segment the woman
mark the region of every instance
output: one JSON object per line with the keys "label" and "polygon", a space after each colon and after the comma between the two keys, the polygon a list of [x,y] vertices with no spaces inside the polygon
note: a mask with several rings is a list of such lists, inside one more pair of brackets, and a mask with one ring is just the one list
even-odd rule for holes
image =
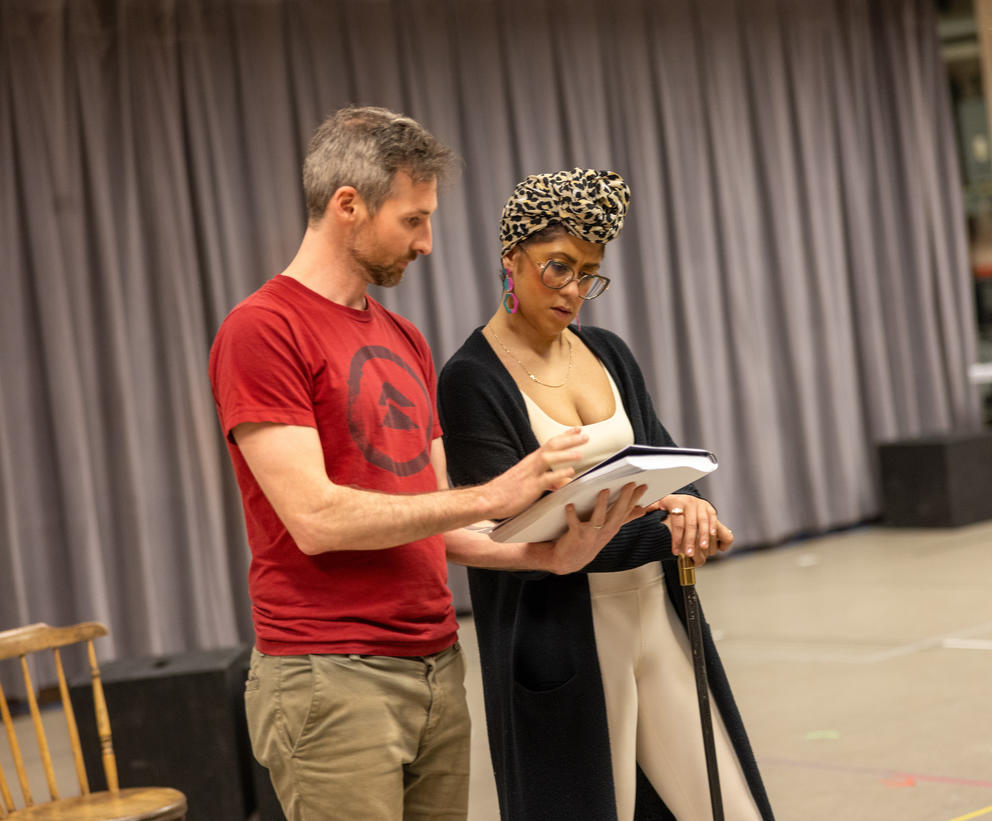
{"label": "woman", "polygon": [[[692,485],[651,506],[652,513],[626,525],[583,572],[561,576],[468,569],[474,617],[479,641],[490,747],[503,819],[601,821],[675,817],[687,821],[712,817],[692,667],[675,556],[682,551],[700,564],[734,537]],[[582,302],[604,294],[610,280],[599,272],[605,246],[620,231],[629,201],[629,187],[616,173],[576,169],[530,176],[516,186],[504,208],[500,226],[504,289],[501,304],[487,324],[474,332],[441,371],[438,393],[449,471],[456,484],[479,483],[499,474],[560,430],[580,424],[590,437],[577,473],[627,444],[673,445],[673,441],[656,416],[641,373],[629,349],[610,331],[576,325]],[[724,806],[726,819],[771,819],[771,810],[738,712],[707,626],[703,625]]]}

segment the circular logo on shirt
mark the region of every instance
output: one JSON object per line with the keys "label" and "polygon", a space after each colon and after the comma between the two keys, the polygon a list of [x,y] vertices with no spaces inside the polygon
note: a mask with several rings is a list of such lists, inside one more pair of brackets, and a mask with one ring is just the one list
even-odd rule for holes
{"label": "circular logo on shirt", "polygon": [[[399,356],[386,347],[373,345],[360,348],[353,357],[349,372],[348,423],[353,441],[369,462],[399,476],[410,476],[421,470],[430,463],[429,444],[433,430],[433,406],[429,392],[421,377]],[[421,424],[426,412],[426,425]]]}

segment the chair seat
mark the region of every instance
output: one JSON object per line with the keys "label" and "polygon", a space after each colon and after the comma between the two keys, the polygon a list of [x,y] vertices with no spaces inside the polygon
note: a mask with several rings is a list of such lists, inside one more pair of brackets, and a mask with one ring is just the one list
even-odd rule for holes
{"label": "chair seat", "polygon": [[171,788],[148,787],[123,789],[117,792],[97,792],[82,796],[71,797],[16,811],[10,815],[10,821],[170,821],[186,818],[187,802],[183,793]]}

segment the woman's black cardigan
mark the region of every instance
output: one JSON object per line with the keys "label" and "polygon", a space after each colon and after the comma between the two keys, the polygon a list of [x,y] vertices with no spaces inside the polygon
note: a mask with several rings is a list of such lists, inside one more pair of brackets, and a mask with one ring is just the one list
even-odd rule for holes
{"label": "woman's black cardigan", "polygon": [[[615,821],[616,814],[605,705],[594,635],[587,571],[621,571],[661,559],[668,594],[684,624],[686,616],[668,529],[660,525],[657,513],[627,524],[582,572],[559,576],[543,573],[521,573],[470,568],[468,572],[475,625],[479,641],[489,741],[502,818],[506,821]],[[537,447],[521,392],[478,329],[443,367],[438,382],[438,399],[450,477],[455,485],[482,483],[503,472]],[[674,445],[656,415],[637,362],[619,336],[600,328],[572,329],[605,365],[618,387],[638,444]],[[772,819],[772,812],[740,716],[706,622],[702,620],[709,684],[763,818]],[[636,820],[673,818],[639,769]]]}

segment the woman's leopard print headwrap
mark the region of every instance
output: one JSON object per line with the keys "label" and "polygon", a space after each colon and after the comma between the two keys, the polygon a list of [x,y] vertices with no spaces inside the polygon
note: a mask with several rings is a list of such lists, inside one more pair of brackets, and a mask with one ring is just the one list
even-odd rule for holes
{"label": "woman's leopard print headwrap", "polygon": [[516,245],[551,224],[560,222],[569,233],[584,240],[598,244],[605,244],[617,236],[622,226],[630,199],[630,189],[620,175],[614,172],[575,168],[569,171],[531,175],[516,185],[503,210],[500,225],[501,256],[505,256]]}

